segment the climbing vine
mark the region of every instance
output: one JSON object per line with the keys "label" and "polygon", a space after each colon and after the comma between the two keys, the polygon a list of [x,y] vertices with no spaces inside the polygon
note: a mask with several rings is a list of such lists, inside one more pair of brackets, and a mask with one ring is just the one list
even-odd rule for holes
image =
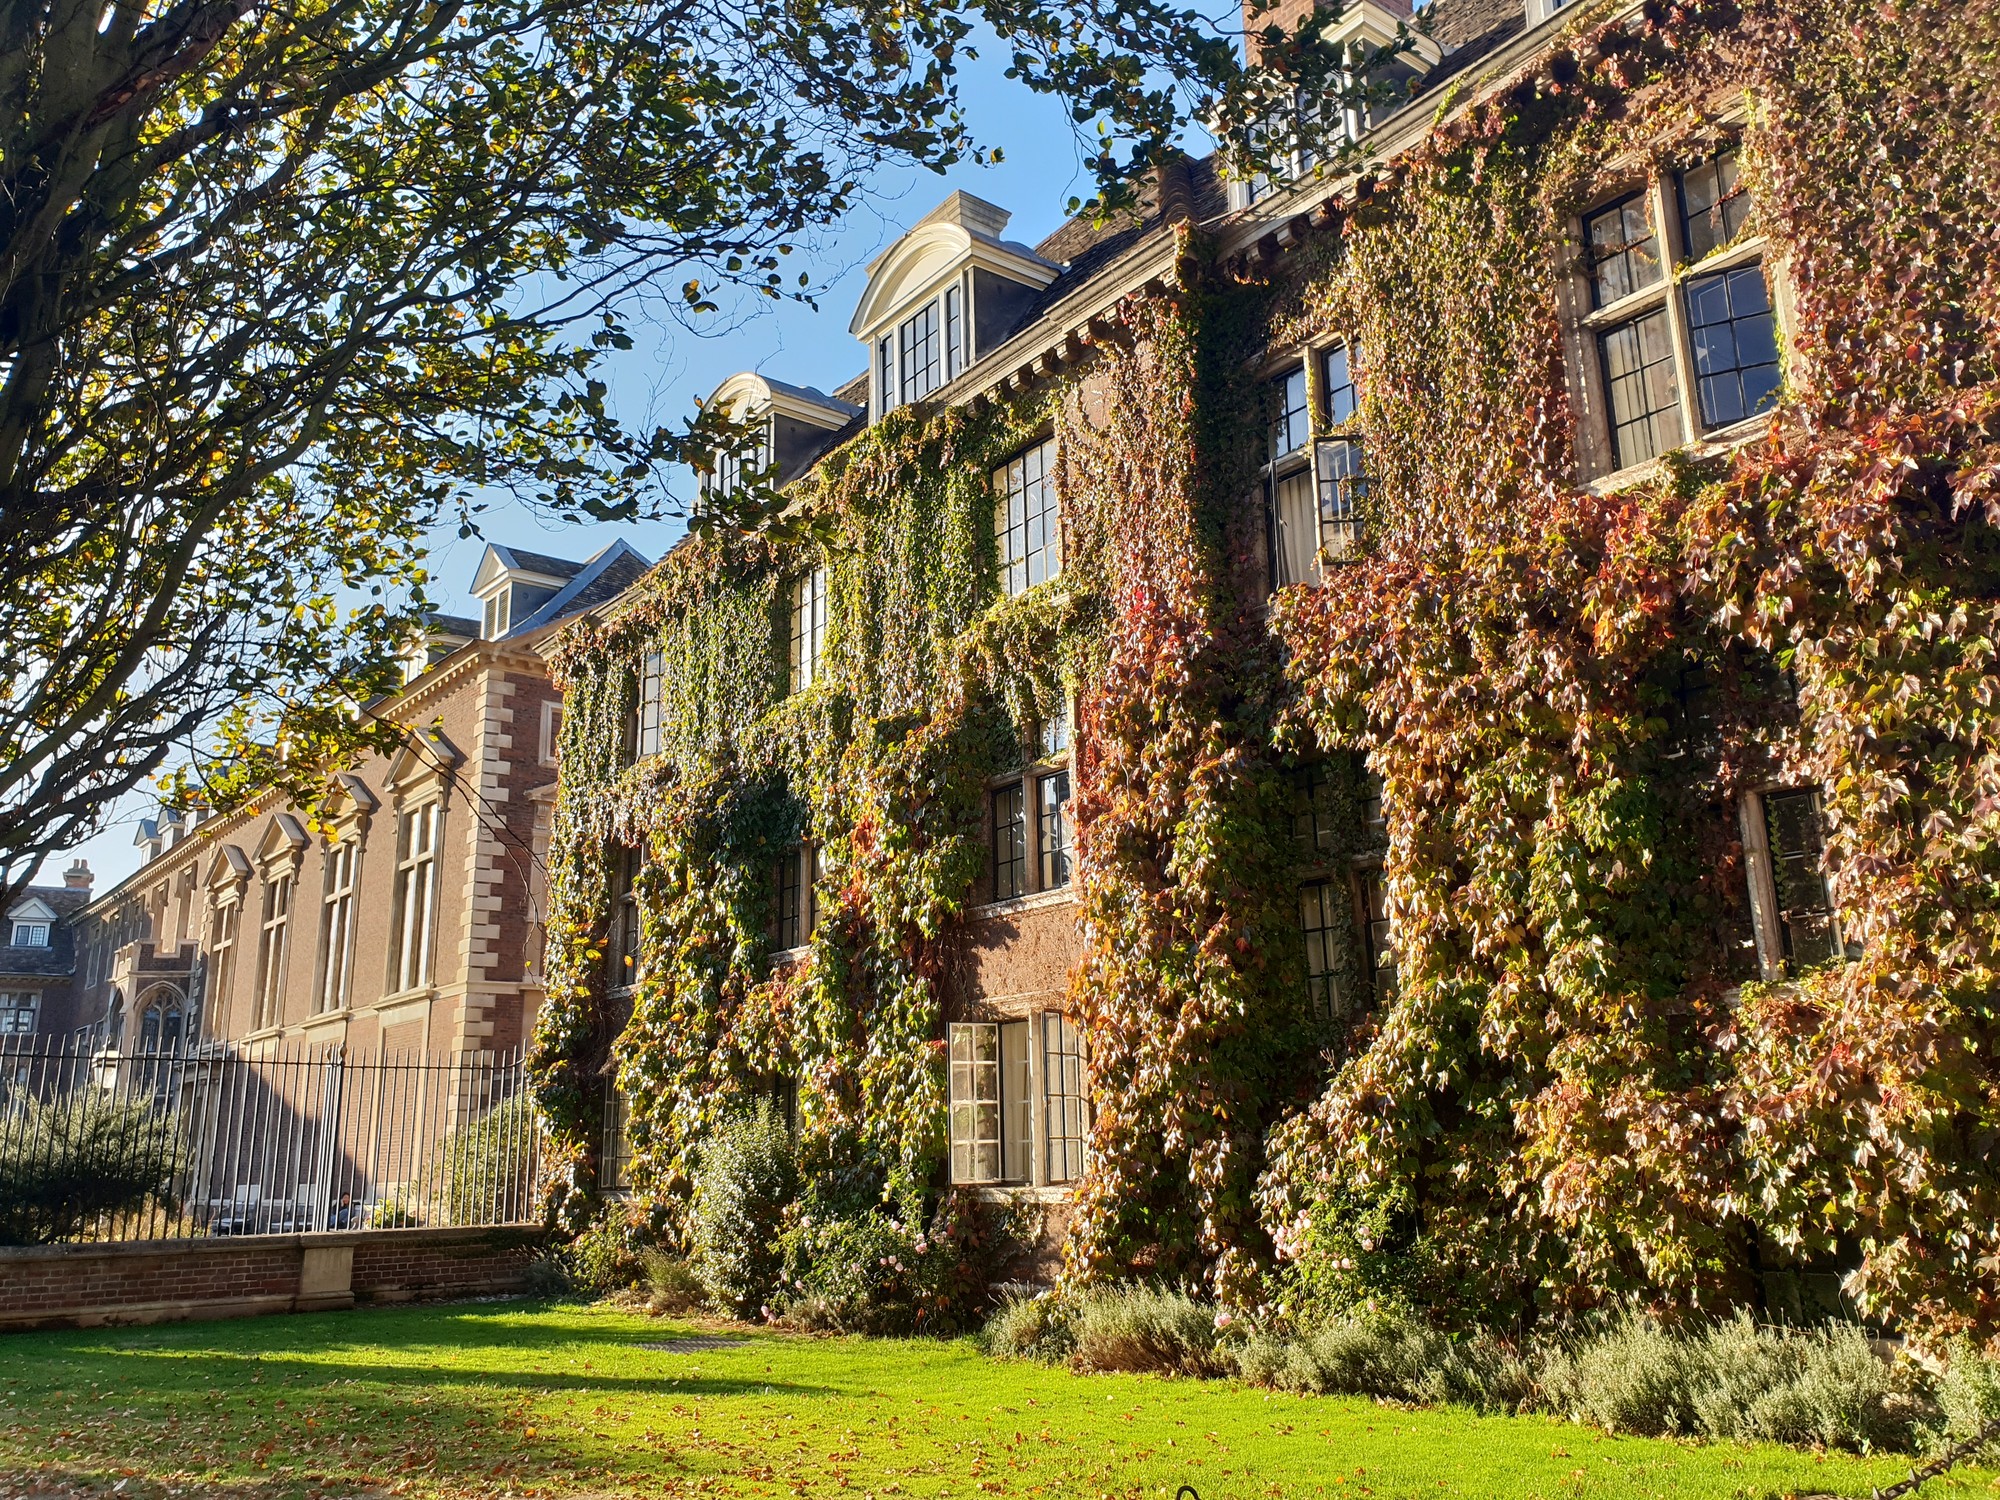
{"label": "climbing vine", "polygon": [[[1224,258],[1185,230],[1172,276],[1121,304],[1091,364],[1017,405],[893,412],[798,485],[800,529],[687,541],[616,612],[570,630],[556,658],[568,694],[538,1073],[565,1202],[591,1194],[598,1070],[612,1062],[632,1103],[637,1188],[676,1233],[705,1136],[764,1079],[795,1079],[808,1173],[859,1200],[942,1188],[944,992],[983,852],[982,797],[1034,726],[1072,696],[1082,944],[1068,1005],[1085,1029],[1095,1128],[1067,1242],[1070,1275],[1198,1278],[1243,1305],[1403,1299],[1448,1319],[1522,1321],[1626,1293],[1683,1308],[1758,1301],[1781,1268],[1833,1266],[1862,1311],[1936,1335],[2000,1333],[2000,1098],[1994,992],[2000,957],[2000,765],[1994,749],[2000,505],[2000,168],[1986,138],[2000,100],[2000,29],[1993,0],[1698,0],[1615,24],[1585,12],[1528,77],[1440,114],[1430,139],[1374,175],[1338,222],[1280,259]],[[1754,222],[1790,295],[1786,382],[1766,435],[1672,459],[1616,490],[1580,484],[1571,300],[1574,218],[1636,172],[1695,161],[1738,132]],[[1342,339],[1354,353],[1369,477],[1360,556],[1267,601],[1262,476],[1267,351]],[[1759,984],[1738,798],[1779,783],[1822,787],[1844,959]],[[1397,979],[1364,1006],[1308,1005],[1297,900],[1306,873],[1380,859]],[[1059,585],[997,597],[990,470],[1053,429],[1066,562]],[[604,989],[609,847],[644,846],[645,965],[625,1016]],[[771,969],[770,864],[801,837],[823,849],[822,916],[803,962]],[[818,560],[832,569],[824,679],[788,695],[781,649],[790,582]],[[644,650],[667,659],[660,755],[623,767],[616,752]],[[1336,787],[1332,833],[1308,851],[1296,835],[1306,774]],[[1361,994],[1360,934],[1339,918],[1337,987]],[[1380,830],[1360,816],[1367,774],[1380,786]]]}

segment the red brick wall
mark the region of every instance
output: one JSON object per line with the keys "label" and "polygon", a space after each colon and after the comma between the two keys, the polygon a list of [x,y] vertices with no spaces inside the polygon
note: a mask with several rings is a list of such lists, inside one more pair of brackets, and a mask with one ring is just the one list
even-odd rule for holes
{"label": "red brick wall", "polygon": [[153,1243],[0,1248],[0,1329],[137,1323],[251,1315],[293,1310],[300,1292],[300,1273],[307,1249],[353,1248],[353,1295],[358,1302],[403,1301],[523,1290],[539,1237],[535,1231],[519,1229],[460,1229],[456,1230],[394,1230],[306,1236],[267,1236]]}
{"label": "red brick wall", "polygon": [[526,1287],[528,1267],[539,1245],[539,1233],[527,1230],[460,1231],[461,1239],[418,1231],[386,1232],[362,1238],[355,1246],[352,1286],[358,1302],[387,1302],[513,1291]]}

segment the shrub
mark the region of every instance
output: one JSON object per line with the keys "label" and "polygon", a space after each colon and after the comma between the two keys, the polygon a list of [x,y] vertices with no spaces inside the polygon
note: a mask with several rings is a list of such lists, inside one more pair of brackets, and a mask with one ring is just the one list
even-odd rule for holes
{"label": "shrub", "polygon": [[754,1109],[725,1121],[704,1144],[693,1206],[692,1265],[713,1304],[741,1316],[756,1316],[775,1294],[783,1261],[780,1247],[785,1211],[798,1192],[798,1172],[789,1130],[771,1102],[763,1099]]}
{"label": "shrub", "polygon": [[1806,1331],[1757,1325],[1746,1312],[1728,1320],[1676,1332],[1635,1311],[1626,1311],[1550,1358],[1542,1376],[1547,1398],[1556,1411],[1616,1431],[1652,1436],[1699,1436],[1854,1449],[1907,1448],[1927,1412],[1915,1367],[1883,1358],[1860,1327],[1846,1323]]}
{"label": "shrub", "polygon": [[641,1255],[644,1285],[649,1297],[649,1309],[656,1314],[682,1314],[700,1309],[706,1302],[706,1288],[687,1259],[652,1248]]}
{"label": "shrub", "polygon": [[1182,1291],[1136,1286],[1095,1290],[1081,1298],[1074,1319],[1074,1350],[1069,1363],[1078,1370],[1098,1372],[1153,1372],[1206,1375],[1227,1373],[1233,1361],[1218,1350],[1217,1311],[1212,1305],[1198,1302]]}
{"label": "shrub", "polygon": [[1533,1403],[1535,1383],[1531,1362],[1494,1336],[1451,1337],[1405,1315],[1383,1312],[1368,1317],[1332,1320],[1297,1338],[1264,1333],[1247,1340],[1237,1354],[1238,1371],[1249,1381],[1295,1391],[1362,1395],[1429,1404],[1457,1404],[1488,1412],[1515,1412]]}
{"label": "shrub", "polygon": [[1006,1288],[999,1306],[982,1332],[980,1342],[986,1353],[999,1357],[1027,1359],[1050,1364],[1066,1362],[1075,1352],[1075,1302],[1056,1293],[1027,1286]]}
{"label": "shrub", "polygon": [[24,1102],[0,1120],[0,1244],[42,1244],[75,1238],[105,1217],[178,1206],[174,1185],[186,1162],[173,1118],[142,1100],[117,1101],[91,1090],[52,1103]]}
{"label": "shrub", "polygon": [[599,1297],[636,1286],[644,1274],[638,1227],[616,1206],[608,1207],[569,1242],[549,1245],[530,1267],[529,1287],[540,1295]]}
{"label": "shrub", "polygon": [[533,1204],[533,1144],[539,1127],[529,1097],[523,1095],[507,1101],[449,1133],[439,1147],[431,1178],[438,1186],[434,1222],[449,1225],[472,1225],[501,1222],[520,1217]]}
{"label": "shrub", "polygon": [[1558,1413],[1614,1432],[1654,1436],[1696,1432],[1695,1385],[1689,1342],[1637,1311],[1626,1311],[1595,1325],[1587,1325],[1582,1335],[1552,1353],[1543,1370],[1544,1396]]}
{"label": "shrub", "polygon": [[1969,1441],[1978,1436],[1987,1423],[2000,1420],[2000,1365],[1982,1358],[1969,1340],[1958,1340],[1946,1350],[1948,1361],[1937,1388],[1941,1440],[1955,1443]]}

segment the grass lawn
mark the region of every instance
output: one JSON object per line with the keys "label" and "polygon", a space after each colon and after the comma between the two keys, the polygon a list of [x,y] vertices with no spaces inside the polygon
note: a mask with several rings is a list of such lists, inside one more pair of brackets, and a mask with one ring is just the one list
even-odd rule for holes
{"label": "grass lawn", "polygon": [[[1820,1457],[1769,1447],[1701,1446],[1612,1437],[1545,1419],[1484,1419],[1457,1412],[1410,1412],[1352,1399],[1294,1397],[1216,1383],[1073,1374],[983,1358],[967,1343],[822,1340],[704,1327],[601,1308],[510,1302],[361,1311],[165,1327],[0,1336],[0,1473],[59,1487],[81,1481],[140,1497],[224,1487],[274,1496],[379,1489],[422,1496],[636,1494],[650,1496],[1171,1496],[1186,1482],[1206,1500],[1254,1496],[1727,1497],[1827,1492],[1858,1496],[1907,1472],[1907,1461]],[[749,1339],[742,1347],[698,1352],[648,1351],[642,1343],[718,1334]],[[1926,1497],[1997,1492],[1993,1473],[1966,1471],[1925,1488]]]}

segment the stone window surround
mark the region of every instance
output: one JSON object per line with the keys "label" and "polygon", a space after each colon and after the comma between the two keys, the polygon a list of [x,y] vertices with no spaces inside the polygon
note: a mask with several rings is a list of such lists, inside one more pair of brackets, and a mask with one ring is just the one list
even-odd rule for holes
{"label": "stone window surround", "polygon": [[[983,881],[988,900],[973,905],[969,914],[974,918],[1002,916],[1074,900],[1077,871],[1073,823],[1069,823],[1069,879],[1061,885],[1047,887],[1042,880],[1042,820],[1038,815],[1040,783],[1052,777],[1069,773],[1072,762],[1070,748],[1074,735],[1074,719],[1071,707],[1066,701],[1064,746],[1058,751],[1029,760],[1018,769],[990,779],[986,789],[985,823],[989,845]],[[1024,816],[1024,890],[1018,895],[997,898],[992,887],[994,868],[992,849],[994,796],[1014,786],[1022,787]],[[1073,781],[1069,790],[1072,803],[1076,792]],[[1070,803],[1065,803],[1065,822]]]}
{"label": "stone window surround", "polygon": [[[1685,296],[1687,282],[1753,264],[1762,265],[1782,362],[1792,341],[1795,324],[1791,290],[1782,260],[1763,236],[1748,233],[1697,262],[1684,262],[1678,175],[1738,146],[1744,118],[1739,110],[1720,111],[1716,125],[1726,136],[1705,148],[1688,150],[1666,163],[1629,159],[1606,174],[1586,209],[1569,226],[1571,268],[1562,285],[1565,356],[1569,371],[1579,478],[1597,491],[1616,489],[1654,471],[1663,454],[1620,467],[1615,449],[1600,342],[1602,334],[1656,309],[1665,312],[1669,325],[1681,442],[1669,450],[1703,456],[1730,451],[1758,438],[1769,427],[1769,409],[1725,426],[1704,429]],[[1583,225],[1591,213],[1634,194],[1643,194],[1663,269],[1660,279],[1601,308],[1594,306],[1591,259]]]}
{"label": "stone window surround", "polygon": [[[1051,1176],[1053,1121],[1069,1095],[1049,1092],[1058,1061],[1050,1049],[1058,1045],[1056,1025],[1066,1022],[1081,1050],[1081,1026],[1057,1004],[1037,1005],[1022,1013],[969,1015],[946,1025],[949,1167],[954,1185],[976,1188],[1012,1199],[1061,1198],[1081,1176],[1081,1169],[1071,1177]],[[966,1086],[961,1053],[975,1028],[995,1028],[994,1039],[999,1043],[1000,1171],[996,1177],[961,1173],[968,1159],[957,1132],[963,1129],[964,1114],[953,1106],[971,1103],[960,1093]],[[1009,1112],[1028,1128],[1025,1137],[1016,1130],[1008,1150]],[[1083,1139],[1087,1141],[1091,1113],[1085,1096],[1081,1112]],[[1018,1162],[1018,1152],[1025,1145],[1027,1163]],[[1078,1064],[1078,1087],[1086,1086]]]}

